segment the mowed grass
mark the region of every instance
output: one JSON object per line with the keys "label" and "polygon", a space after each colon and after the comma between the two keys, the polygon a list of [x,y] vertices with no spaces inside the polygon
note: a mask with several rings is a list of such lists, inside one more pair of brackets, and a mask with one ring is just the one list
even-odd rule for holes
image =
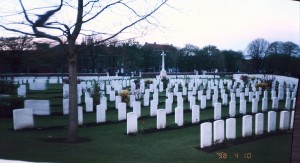
{"label": "mowed grass", "polygon": [[[200,141],[200,124],[196,125],[172,130],[142,134],[142,131],[152,128],[156,128],[156,117],[149,117],[150,111],[149,107],[142,107],[142,114],[143,118],[139,119],[138,124],[139,134],[136,136],[129,136],[125,134],[126,130],[126,122],[102,124],[96,124],[96,113],[84,113],[84,125],[79,127],[79,136],[89,139],[81,143],[71,144],[59,141],[52,141],[56,138],[66,138],[67,132],[68,116],[62,116],[62,85],[48,85],[48,91],[27,91],[27,99],[49,99],[51,107],[52,116],[35,116],[35,129],[31,130],[13,131],[13,119],[0,119],[1,128],[0,141],[0,159],[6,159],[21,160],[39,162],[144,162],[253,162],[257,163],[262,162],[277,162],[281,163],[290,162],[292,135],[290,130],[286,133],[232,146],[209,153],[202,151],[198,149]],[[211,106],[211,101],[207,101],[208,108],[200,111],[200,120],[204,121],[213,119],[213,110]],[[117,122],[117,111],[114,106],[115,102],[108,102],[107,121]],[[237,118],[237,137],[241,137],[242,127],[242,118]],[[174,114],[167,115],[167,126],[174,126]],[[184,112],[184,120],[186,124],[191,122],[191,112]],[[160,93],[160,104],[158,108],[164,108],[165,92]],[[228,116],[228,106],[222,106],[222,117]],[[267,113],[264,113],[265,124],[263,129],[267,129]],[[251,103],[247,103],[247,113],[251,113]],[[185,109],[189,110],[189,104],[185,98]],[[280,108],[284,108],[284,101],[280,101]],[[175,107],[176,101],[176,97],[174,96],[173,110]],[[261,100],[259,103],[259,111],[261,111]],[[237,114],[239,109],[239,102],[237,102]],[[133,111],[129,107],[126,112]],[[269,109],[271,106],[271,101],[269,101]],[[255,120],[253,116],[253,129]],[[279,111],[276,118],[279,119]],[[277,129],[279,125],[279,121],[277,121]],[[239,101],[238,97],[235,101]],[[200,101],[197,101],[198,106]]]}

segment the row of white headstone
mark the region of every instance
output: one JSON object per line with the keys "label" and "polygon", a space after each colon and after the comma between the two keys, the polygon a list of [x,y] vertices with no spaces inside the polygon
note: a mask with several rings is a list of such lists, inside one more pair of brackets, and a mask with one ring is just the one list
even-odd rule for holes
{"label": "row of white headstone", "polygon": [[[207,122],[200,124],[200,148],[208,147],[214,145],[218,143],[222,143],[225,139],[229,140],[232,139],[236,139],[236,118],[230,118],[225,120],[217,120],[213,122]],[[280,114],[279,130],[284,130],[293,129],[294,117],[294,111],[288,112],[290,111],[281,111]],[[246,115],[242,117],[242,137],[247,137],[253,135],[252,126],[253,124],[252,119],[252,115]],[[255,116],[255,135],[260,135],[264,133],[264,113],[256,113]],[[267,131],[268,133],[276,131],[276,121],[277,113],[274,111],[268,111]],[[225,121],[226,123],[226,128],[225,125]]]}

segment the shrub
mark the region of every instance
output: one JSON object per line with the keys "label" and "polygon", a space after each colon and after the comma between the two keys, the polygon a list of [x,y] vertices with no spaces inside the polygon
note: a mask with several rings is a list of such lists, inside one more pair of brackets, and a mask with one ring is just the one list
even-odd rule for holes
{"label": "shrub", "polygon": [[13,84],[13,81],[11,80],[0,80],[0,94],[14,94],[16,92],[17,86]]}
{"label": "shrub", "polygon": [[140,79],[135,79],[134,82],[136,86],[136,89],[139,89],[140,87]]}
{"label": "shrub", "polygon": [[168,82],[169,84],[169,79],[166,77],[162,77],[161,80],[162,83],[163,81],[163,87],[166,88],[167,88]]}
{"label": "shrub", "polygon": [[146,85],[149,85],[153,83],[152,80],[148,79],[147,79],[144,81]]}
{"label": "shrub", "polygon": [[275,76],[273,75],[263,75],[263,78],[261,79],[262,81],[262,83],[267,83],[268,85],[268,87],[272,87],[272,83],[274,82],[275,78]]}
{"label": "shrub", "polygon": [[250,76],[245,75],[241,75],[240,78],[244,83],[248,83],[249,77]]}
{"label": "shrub", "polygon": [[125,102],[128,106],[130,98],[129,96],[129,92],[126,88],[125,90],[122,90],[120,94],[119,92],[119,96],[121,96],[122,102]]}
{"label": "shrub", "polygon": [[99,104],[100,102],[100,97],[102,97],[102,92],[100,88],[101,84],[102,83],[100,83],[95,80],[94,81],[93,79],[92,84],[90,88],[86,88],[86,92],[88,92],[88,94],[89,94],[92,99],[93,97],[93,103],[95,104]]}
{"label": "shrub", "polygon": [[[64,78],[63,81],[63,83],[68,84],[69,84],[69,78]],[[83,80],[77,79],[77,80],[77,84],[81,84],[79,83]]]}
{"label": "shrub", "polygon": [[19,97],[15,97],[11,96],[13,97],[4,97],[0,98],[0,117],[12,117],[13,113],[14,108],[15,109],[24,108],[24,98]]}

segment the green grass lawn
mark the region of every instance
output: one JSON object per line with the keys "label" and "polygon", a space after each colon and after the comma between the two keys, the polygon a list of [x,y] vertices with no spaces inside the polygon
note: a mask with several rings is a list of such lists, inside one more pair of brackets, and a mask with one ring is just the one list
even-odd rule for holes
{"label": "green grass lawn", "polygon": [[[79,135],[88,140],[75,144],[70,144],[58,141],[54,138],[66,138],[67,132],[68,116],[62,116],[62,85],[49,85],[48,91],[27,91],[27,99],[49,99],[53,115],[49,116],[35,116],[35,129],[31,130],[13,131],[13,122],[12,118],[2,118],[0,121],[1,128],[0,139],[0,159],[8,159],[41,162],[128,162],[231,162],[276,162],[281,163],[290,162],[292,134],[291,131],[281,134],[270,136],[262,139],[254,140],[245,143],[234,145],[209,153],[202,151],[198,149],[200,141],[200,126],[199,124],[183,128],[151,133],[141,133],[136,136],[129,136],[125,134],[126,130],[126,122],[111,124],[95,124],[96,118],[96,113],[84,113],[84,125],[79,127]],[[138,120],[138,128],[140,131],[152,128],[156,128],[156,117],[148,117],[150,111],[149,107],[142,107],[142,114],[143,118]],[[208,108],[200,111],[201,121],[210,120],[213,116],[213,109],[211,109],[211,101],[207,101]],[[108,102],[107,120],[117,122],[117,111],[114,107],[114,102]],[[174,114],[167,116],[167,126],[174,126]],[[241,118],[237,118],[237,137],[241,137]],[[184,113],[184,123],[191,123],[191,112]],[[165,93],[160,93],[160,104],[158,108],[164,108]],[[228,107],[222,106],[222,117],[228,116]],[[251,103],[247,103],[247,112],[251,113]],[[264,127],[266,131],[267,113],[264,113],[265,125]],[[285,102],[281,101],[280,108],[283,108]],[[188,109],[189,104],[185,101],[185,109]],[[259,103],[259,111],[261,104],[261,100]],[[276,118],[279,119],[279,111]],[[271,105],[271,101],[269,101],[269,108]],[[239,103],[237,103],[237,110],[239,107]],[[131,108],[126,110],[130,112]],[[237,97],[236,101],[240,101]],[[277,126],[280,124],[278,120]],[[175,108],[174,102],[173,109]]]}

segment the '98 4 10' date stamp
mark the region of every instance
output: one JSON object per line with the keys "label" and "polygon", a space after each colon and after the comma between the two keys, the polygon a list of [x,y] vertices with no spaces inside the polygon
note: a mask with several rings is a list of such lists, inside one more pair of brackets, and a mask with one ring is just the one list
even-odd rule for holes
{"label": "'98 4 10' date stamp", "polygon": [[230,159],[228,158],[233,159],[231,158],[238,159],[246,159],[248,160],[253,158],[253,154],[251,152],[239,153],[238,152],[232,153],[221,152],[217,152],[216,155],[218,158],[219,159]]}

